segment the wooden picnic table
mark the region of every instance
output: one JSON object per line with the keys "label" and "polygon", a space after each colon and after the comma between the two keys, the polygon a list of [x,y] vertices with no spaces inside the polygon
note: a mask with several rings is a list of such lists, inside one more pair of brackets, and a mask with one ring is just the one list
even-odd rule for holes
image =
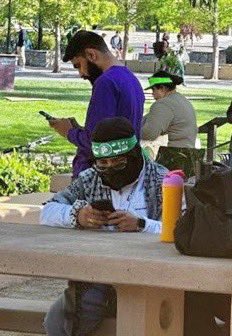
{"label": "wooden picnic table", "polygon": [[173,244],[167,244],[159,242],[159,237],[151,234],[131,233],[116,233],[93,231],[80,231],[52,228],[34,225],[0,224],[0,274],[6,274],[58,278],[70,280],[107,283],[114,285],[117,291],[118,302],[117,323],[117,336],[149,336],[153,335],[166,336],[183,336],[184,291],[199,291],[232,294],[232,265],[231,260],[208,258],[187,257],[179,254]]}

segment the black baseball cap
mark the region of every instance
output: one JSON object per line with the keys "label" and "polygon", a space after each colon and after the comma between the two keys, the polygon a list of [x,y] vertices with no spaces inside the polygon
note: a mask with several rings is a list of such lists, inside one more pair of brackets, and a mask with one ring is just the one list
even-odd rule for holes
{"label": "black baseball cap", "polygon": [[63,58],[63,62],[67,62],[71,60],[76,56],[83,53],[84,52],[86,48],[91,48],[103,51],[103,50],[108,51],[108,49],[105,43],[103,38],[99,35],[93,32],[84,30],[79,30],[78,32],[73,35],[68,44],[66,48],[64,57]]}

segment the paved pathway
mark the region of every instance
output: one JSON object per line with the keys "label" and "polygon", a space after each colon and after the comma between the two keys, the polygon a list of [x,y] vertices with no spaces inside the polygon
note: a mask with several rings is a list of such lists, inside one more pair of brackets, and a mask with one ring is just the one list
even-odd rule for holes
{"label": "paved pathway", "polygon": [[[155,33],[151,32],[130,32],[129,39],[129,46],[133,47],[134,48],[136,52],[143,52],[143,47],[145,43],[151,48],[153,43],[155,39]],[[201,39],[198,40],[194,39],[194,44],[193,48],[200,48],[202,49],[212,47],[212,34],[204,34]],[[224,35],[219,35],[219,47],[221,48],[225,48],[225,50],[228,46],[232,46],[232,36]],[[110,31],[103,31],[107,34],[105,39],[108,45],[109,43],[110,45],[110,40],[111,38],[114,34],[114,32]],[[176,41],[176,37],[177,33],[170,33],[170,45],[173,45]],[[188,49],[191,49],[190,42],[188,40],[187,45]],[[95,31],[100,34],[103,32],[101,31]],[[120,35],[123,37],[123,34]]]}
{"label": "paved pathway", "polygon": [[[67,81],[71,81],[76,80],[74,81],[80,82],[79,81],[83,83],[83,80],[79,76],[77,70],[72,70],[70,65],[63,64],[61,73],[53,73],[52,70],[38,68],[34,68],[28,67],[24,70],[16,70],[16,78],[22,78],[26,80],[36,78],[36,80],[54,80],[61,79]],[[186,76],[186,82],[188,87],[193,88],[210,88],[225,89],[232,90],[232,80],[220,80],[216,81],[204,79],[203,76]],[[146,74],[137,73],[135,74],[140,81],[143,87],[146,87],[147,83],[147,78],[152,74]]]}

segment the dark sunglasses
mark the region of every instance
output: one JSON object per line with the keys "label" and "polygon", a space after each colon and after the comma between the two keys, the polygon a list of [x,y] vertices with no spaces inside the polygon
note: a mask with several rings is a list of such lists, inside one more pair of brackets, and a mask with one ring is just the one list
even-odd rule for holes
{"label": "dark sunglasses", "polygon": [[96,171],[100,173],[105,172],[110,169],[112,170],[119,171],[125,169],[127,164],[127,158],[124,158],[122,161],[114,165],[108,166],[110,165],[100,165],[96,163],[93,166],[93,167]]}

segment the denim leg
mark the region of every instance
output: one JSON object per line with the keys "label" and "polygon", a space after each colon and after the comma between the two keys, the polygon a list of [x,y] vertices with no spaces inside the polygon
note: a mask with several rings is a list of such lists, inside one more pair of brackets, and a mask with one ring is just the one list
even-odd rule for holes
{"label": "denim leg", "polygon": [[58,299],[50,308],[49,312],[46,315],[44,322],[44,327],[48,336],[72,336],[73,319],[74,309],[75,306],[68,287],[64,292]]}
{"label": "denim leg", "polygon": [[74,302],[74,298],[72,297],[70,288],[66,289],[64,293],[59,298],[51,307],[45,318],[44,326],[48,336],[74,336],[73,330],[73,326],[75,326],[75,336],[85,336],[96,329],[102,322],[106,315],[106,309],[108,301],[108,294],[111,286],[100,284],[77,283],[77,290],[78,296],[76,302]]}
{"label": "denim leg", "polygon": [[108,292],[110,286],[102,284],[88,284],[88,288],[81,293],[80,294],[80,306],[81,307],[77,308],[78,314],[77,331],[74,336],[84,336],[97,329],[98,327],[104,319],[106,315],[106,310],[108,298]]}

